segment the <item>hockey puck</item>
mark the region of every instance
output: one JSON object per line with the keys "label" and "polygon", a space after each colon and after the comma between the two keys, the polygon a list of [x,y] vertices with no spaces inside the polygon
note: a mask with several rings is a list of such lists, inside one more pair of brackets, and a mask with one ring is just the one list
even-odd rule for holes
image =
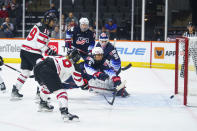
{"label": "hockey puck", "polygon": [[171,98],[170,99],[174,98],[174,95],[173,95],[169,97]]}

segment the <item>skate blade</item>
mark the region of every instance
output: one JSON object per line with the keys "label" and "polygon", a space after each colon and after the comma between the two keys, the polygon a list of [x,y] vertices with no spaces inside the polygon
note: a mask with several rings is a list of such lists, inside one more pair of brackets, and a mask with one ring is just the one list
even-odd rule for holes
{"label": "skate blade", "polygon": [[38,112],[53,112],[53,109],[38,109],[37,113]]}
{"label": "skate blade", "polygon": [[1,90],[0,92],[3,94],[7,92],[6,90]]}
{"label": "skate blade", "polygon": [[68,119],[70,118],[64,117],[63,120],[64,122],[69,123],[76,122],[80,122],[79,118],[74,118],[71,120]]}
{"label": "skate blade", "polygon": [[24,98],[12,97],[11,96],[10,101],[19,101],[23,99]]}

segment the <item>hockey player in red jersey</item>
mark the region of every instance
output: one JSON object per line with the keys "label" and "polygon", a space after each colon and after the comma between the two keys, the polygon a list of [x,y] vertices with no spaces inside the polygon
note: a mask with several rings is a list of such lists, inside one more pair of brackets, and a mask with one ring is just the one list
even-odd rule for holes
{"label": "hockey player in red jersey", "polygon": [[30,32],[27,37],[25,42],[22,45],[20,53],[21,63],[21,73],[18,77],[16,82],[15,85],[13,85],[11,96],[11,100],[19,100],[24,96],[18,92],[20,91],[20,90],[29,76],[30,76],[30,73],[33,69],[36,63],[36,60],[43,57],[42,54],[47,53],[48,55],[52,55],[56,54],[56,52],[49,48],[48,45],[49,40],[50,28],[52,28],[54,26],[56,17],[52,14],[49,14],[44,16],[44,22],[40,22],[35,25],[30,31]]}
{"label": "hockey player in red jersey", "polygon": [[[62,117],[64,121],[78,120],[79,118],[78,116],[70,114],[68,111],[68,100],[67,93],[65,87],[62,83],[67,80],[71,76],[77,86],[82,87],[84,84],[83,80],[81,76],[80,72],[77,71],[78,66],[76,63],[80,58],[79,52],[77,50],[73,50],[69,55],[70,56],[64,56],[55,57],[49,56],[44,59],[45,58],[39,59],[38,60],[38,65],[37,63],[34,69],[34,73],[36,81],[41,85],[44,85],[48,88],[45,88],[41,89],[40,96],[41,100],[39,105],[40,111],[52,111],[54,107],[47,102],[47,94],[54,93],[59,103],[59,109],[61,113]],[[67,86],[68,86],[69,89],[69,83]]]}
{"label": "hockey player in red jersey", "polygon": [[[4,93],[6,91],[6,87],[2,78],[1,79],[1,74],[0,77],[0,91],[2,91]],[[2,66],[4,63],[3,59],[0,55],[0,66]],[[1,67],[0,69],[1,72]]]}

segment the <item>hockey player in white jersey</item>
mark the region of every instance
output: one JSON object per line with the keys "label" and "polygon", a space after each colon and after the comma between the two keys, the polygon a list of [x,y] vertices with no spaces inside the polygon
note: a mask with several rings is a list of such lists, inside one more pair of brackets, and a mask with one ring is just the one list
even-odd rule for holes
{"label": "hockey player in white jersey", "polygon": [[68,111],[68,100],[67,93],[65,87],[62,83],[67,80],[71,76],[77,86],[82,87],[84,84],[83,80],[81,76],[80,72],[77,71],[78,66],[76,63],[80,58],[79,52],[76,50],[74,50],[70,52],[69,56],[49,57],[38,59],[38,64],[35,65],[34,72],[35,78],[38,82],[39,84],[44,85],[48,88],[46,90],[46,88],[41,90],[40,94],[41,100],[39,106],[40,110],[42,111],[44,110],[51,111],[53,110],[53,106],[49,105],[49,103],[47,103],[47,94],[54,93],[59,103],[59,109],[61,113],[62,117],[64,121],[70,121],[79,119],[79,117],[75,115],[70,114]]}
{"label": "hockey player in white jersey", "polygon": [[50,29],[54,26],[56,17],[53,15],[49,14],[49,15],[44,16],[44,22],[40,22],[35,25],[31,30],[26,39],[26,40],[22,45],[20,53],[21,63],[21,73],[18,77],[16,82],[15,85],[13,85],[11,96],[11,100],[19,100],[24,96],[18,92],[20,91],[20,90],[29,76],[30,76],[30,73],[33,69],[36,63],[36,60],[43,57],[42,55],[45,53],[49,54],[47,55],[52,55],[56,54],[56,52],[49,48],[48,45],[49,39]]}
{"label": "hockey player in white jersey", "polygon": [[[0,74],[0,91],[2,91],[4,93],[6,91],[6,87],[2,78]],[[2,66],[4,63],[3,59],[0,55],[0,66]],[[1,67],[0,69],[1,72]]]}
{"label": "hockey player in white jersey", "polygon": [[[197,39],[196,41],[197,37],[197,31],[196,33],[195,28],[193,24],[191,23],[193,22],[189,22],[189,24],[187,26],[187,30],[183,35],[183,37],[187,37],[191,40],[188,40],[191,42],[189,42],[188,59],[188,61],[191,56],[192,56],[193,61],[196,71],[196,75],[197,73],[197,47],[196,49],[197,45],[196,47],[197,43]],[[184,73],[185,61],[184,63],[185,56],[183,56],[183,65],[182,63],[181,68],[180,77],[184,78]],[[182,46],[182,50],[183,52],[185,51],[185,47],[184,46],[186,45],[182,44],[184,45],[180,45]],[[194,38],[196,39],[191,39]]]}

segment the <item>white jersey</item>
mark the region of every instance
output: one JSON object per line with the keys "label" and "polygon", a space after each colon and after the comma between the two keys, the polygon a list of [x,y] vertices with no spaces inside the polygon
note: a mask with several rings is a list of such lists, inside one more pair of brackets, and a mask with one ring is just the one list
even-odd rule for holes
{"label": "white jersey", "polygon": [[[77,86],[81,86],[85,83],[84,82],[82,78],[81,73],[76,71],[74,66],[71,62],[67,57],[59,56],[54,57],[52,56],[47,56],[53,59],[57,70],[57,74],[59,75],[61,81],[63,82],[67,80],[71,75],[72,77],[75,82]],[[41,59],[40,59],[36,62],[39,63],[37,62],[41,61]],[[42,58],[42,60],[45,59],[46,58]]]}
{"label": "white jersey", "polygon": [[29,52],[33,53],[40,54],[44,53],[48,48],[49,36],[49,31],[43,24],[39,22],[39,23],[36,24],[31,30],[26,39],[25,44],[24,42],[21,48],[22,49]]}
{"label": "white jersey", "polygon": [[193,32],[191,35],[188,31],[184,33],[183,36],[184,37],[197,37],[197,32]]}

